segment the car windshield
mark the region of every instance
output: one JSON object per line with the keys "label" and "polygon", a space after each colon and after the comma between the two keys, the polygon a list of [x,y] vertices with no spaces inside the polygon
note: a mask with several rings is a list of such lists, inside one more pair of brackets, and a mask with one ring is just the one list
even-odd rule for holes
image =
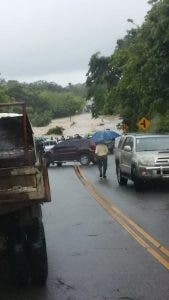
{"label": "car windshield", "polygon": [[169,136],[163,137],[156,136],[152,137],[138,138],[136,140],[136,152],[147,151],[164,151],[168,150],[169,152]]}

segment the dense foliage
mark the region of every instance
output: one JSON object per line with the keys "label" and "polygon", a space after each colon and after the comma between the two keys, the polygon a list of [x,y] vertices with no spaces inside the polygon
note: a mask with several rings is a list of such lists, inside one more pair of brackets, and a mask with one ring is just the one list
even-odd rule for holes
{"label": "dense foliage", "polygon": [[130,30],[124,38],[117,41],[117,45],[113,54],[109,57],[100,56],[98,52],[92,56],[89,63],[89,70],[87,74],[87,80],[86,84],[88,89],[87,96],[88,99],[93,99],[93,117],[103,113],[112,114],[120,114],[126,124],[128,122],[130,130],[136,130],[138,120],[144,116],[152,120],[150,130],[162,132],[169,131],[169,53],[169,0],[150,0],[149,2],[152,6],[146,17],[144,22],[141,27],[136,26],[136,28]]}
{"label": "dense foliage", "polygon": [[55,134],[56,135],[62,135],[64,130],[64,128],[59,126],[55,126],[57,127],[51,128],[49,129],[46,134],[49,135]]}
{"label": "dense foliage", "polygon": [[45,81],[40,81],[33,83],[28,84],[26,83],[20,83],[17,81],[10,81],[0,80],[0,103],[5,102],[21,102],[25,101],[27,106],[27,110],[30,118],[34,126],[43,126],[48,124],[52,119],[62,117],[70,116],[75,114],[81,112],[84,106],[85,102],[85,86],[80,84],[74,85],[69,84],[68,86],[64,88],[60,86],[53,82],[49,83]]}

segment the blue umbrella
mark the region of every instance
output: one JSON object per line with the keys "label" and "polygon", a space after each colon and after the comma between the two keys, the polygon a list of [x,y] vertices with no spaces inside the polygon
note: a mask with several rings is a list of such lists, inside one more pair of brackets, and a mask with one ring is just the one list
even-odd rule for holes
{"label": "blue umbrella", "polygon": [[102,131],[98,131],[93,134],[91,138],[95,143],[104,142],[108,141],[113,140],[117,137],[120,136],[118,133],[112,130],[104,130]]}

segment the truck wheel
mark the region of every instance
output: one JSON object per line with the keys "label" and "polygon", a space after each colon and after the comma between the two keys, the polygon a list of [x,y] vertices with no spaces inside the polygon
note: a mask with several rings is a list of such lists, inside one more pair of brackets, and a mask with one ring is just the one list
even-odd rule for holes
{"label": "truck wheel", "polygon": [[58,162],[57,165],[58,167],[62,167],[62,162]]}
{"label": "truck wheel", "polygon": [[85,166],[89,165],[90,161],[90,157],[86,154],[82,154],[84,155],[81,155],[79,161],[81,165],[85,165]]}
{"label": "truck wheel", "polygon": [[124,186],[128,184],[127,183],[128,179],[122,176],[121,170],[120,169],[119,164],[116,163],[116,169],[117,179],[120,186]]}
{"label": "truck wheel", "polygon": [[25,246],[25,242],[24,240],[16,241],[17,240],[13,241],[13,246],[11,251],[10,252],[10,260],[12,272],[14,279],[15,284],[20,287],[27,286],[30,281],[30,274],[29,263],[27,258],[27,254]]}
{"label": "truck wheel", "polygon": [[41,220],[38,219],[34,221],[32,225],[29,229],[27,236],[29,257],[30,262],[30,266],[32,282],[37,285],[43,286],[46,282],[48,273],[48,267],[47,256],[46,245],[44,229],[43,224]]}
{"label": "truck wheel", "polygon": [[134,183],[134,187],[136,192],[140,192],[143,191],[143,180],[141,180],[141,179],[137,177],[136,171],[136,167],[133,167],[132,170],[132,178]]}

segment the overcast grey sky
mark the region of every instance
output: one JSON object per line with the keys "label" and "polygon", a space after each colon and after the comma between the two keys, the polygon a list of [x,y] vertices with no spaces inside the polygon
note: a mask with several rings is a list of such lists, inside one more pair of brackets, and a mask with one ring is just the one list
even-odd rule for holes
{"label": "overcast grey sky", "polygon": [[144,20],[145,15],[150,8],[146,0],[45,0],[7,0],[1,1],[0,16],[0,69],[1,77],[7,80],[13,79],[30,82],[37,80],[42,80],[53,81],[64,86],[70,82],[73,83],[84,82],[90,58],[93,53],[99,51],[104,55],[110,55],[115,47],[117,39],[122,38],[125,34],[127,29],[131,28],[131,24],[127,23],[127,18],[133,18],[135,22],[140,25]]}

